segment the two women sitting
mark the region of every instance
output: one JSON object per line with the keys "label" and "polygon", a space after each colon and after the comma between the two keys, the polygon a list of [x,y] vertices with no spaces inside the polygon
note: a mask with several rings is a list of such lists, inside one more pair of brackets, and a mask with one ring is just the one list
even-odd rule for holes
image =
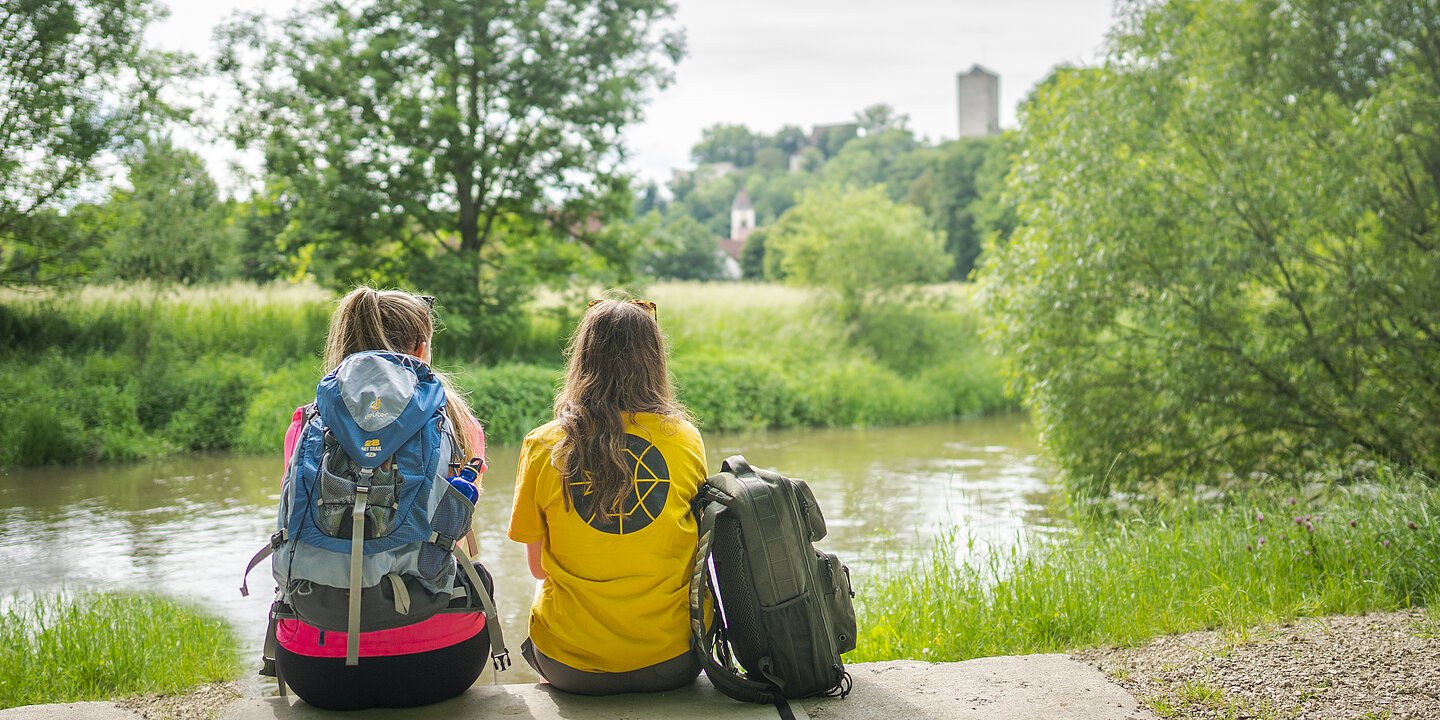
{"label": "two women sitting", "polygon": [[[540,581],[530,614],[530,636],[523,645],[523,656],[538,673],[558,689],[585,694],[663,691],[686,685],[696,678],[701,667],[689,648],[688,579],[697,536],[689,505],[706,474],[703,442],[685,407],[676,401],[667,370],[665,347],[652,302],[603,300],[591,303],[570,343],[564,383],[554,401],[554,419],[528,434],[522,446],[508,537],[525,545],[531,572]],[[325,643],[325,633],[298,620],[280,621],[276,665],[285,682],[307,703],[329,709],[417,706],[457,696],[479,679],[489,654],[488,626],[483,613],[441,614],[405,627],[359,633],[359,664],[346,665],[341,642]],[[360,287],[341,300],[330,325],[325,361],[329,373],[355,352],[376,351],[403,353],[429,364],[435,324],[429,297]],[[447,413],[465,457],[484,457],[484,431],[443,375],[435,373],[446,386]],[[287,466],[304,418],[303,408],[296,411],[286,443]],[[475,564],[487,588],[493,585],[488,573]],[[474,550],[474,536],[463,540]]]}

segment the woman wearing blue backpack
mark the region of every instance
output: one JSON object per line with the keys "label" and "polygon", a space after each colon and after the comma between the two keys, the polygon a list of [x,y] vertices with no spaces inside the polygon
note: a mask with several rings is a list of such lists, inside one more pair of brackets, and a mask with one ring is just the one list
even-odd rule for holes
{"label": "woman wearing blue backpack", "polygon": [[667,369],[666,351],[652,302],[602,300],[592,302],[570,342],[564,384],[554,400],[554,420],[532,431],[523,442],[508,537],[526,545],[531,573],[542,582],[531,611],[524,655],[531,666],[559,690],[585,694],[667,691],[693,682],[701,667],[689,647],[688,582],[696,545],[696,525],[689,505],[707,474],[702,440],[685,407],[675,399]]}
{"label": "woman wearing blue backpack", "polygon": [[[441,612],[413,624],[358,633],[358,663],[347,663],[347,633],[328,632],[296,618],[277,620],[275,663],[281,681],[311,706],[334,710],[413,707],[459,696],[477,680],[491,654],[489,622],[483,612]],[[330,323],[324,359],[328,382],[345,360],[363,353],[380,354],[388,361],[438,381],[443,390],[444,412],[455,435],[448,440],[453,456],[437,462],[471,461],[475,469],[482,472],[485,447],[483,429],[445,376],[428,367],[435,324],[432,312],[433,299],[399,291],[379,291],[361,286],[340,300]],[[297,408],[284,443],[287,477],[292,474],[290,465],[316,406]],[[478,574],[493,597],[493,580],[476,562]],[[473,532],[464,534],[472,554],[475,548]],[[368,410],[381,411],[379,395]]]}

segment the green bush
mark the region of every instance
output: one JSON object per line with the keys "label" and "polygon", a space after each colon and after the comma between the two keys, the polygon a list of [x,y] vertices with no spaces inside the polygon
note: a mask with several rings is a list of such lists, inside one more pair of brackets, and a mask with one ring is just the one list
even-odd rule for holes
{"label": "green bush", "polygon": [[[318,349],[324,338],[327,304],[304,293],[234,286],[157,296],[94,288],[69,299],[25,300],[0,305],[0,329],[12,342],[0,355],[0,419],[12,438],[0,448],[0,463],[25,465],[142,458],[175,452],[231,450],[277,452],[295,407],[312,401],[320,373]],[[809,292],[769,285],[671,285],[654,288],[671,346],[677,390],[706,431],[895,424],[971,415],[1007,407],[995,361],[978,343],[972,311],[957,299],[888,307],[859,341]],[[495,443],[510,443],[548,420],[562,362],[562,339],[577,319],[569,304],[531,310],[512,341],[487,349],[490,357],[535,357],[537,362],[490,364],[454,362],[456,381]],[[459,352],[451,328],[437,336],[437,367],[448,369]],[[880,342],[888,334],[905,342]]]}
{"label": "green bush", "polygon": [[1170,0],[1126,4],[1104,67],[1058,72],[1038,89],[1023,113],[1019,159],[1008,180],[1020,223],[1007,244],[996,247],[986,269],[995,333],[1015,367],[1042,437],[1075,489],[1095,496],[1152,482],[1187,483],[1216,476],[1300,479],[1374,454],[1440,479],[1440,387],[1435,370],[1440,331],[1440,147],[1434,88],[1440,85],[1434,42],[1440,5],[1369,0],[1234,1]]}
{"label": "green bush", "polygon": [[559,372],[554,368],[526,365],[502,365],[497,367],[470,369],[455,375],[456,384],[467,393],[472,410],[485,426],[488,443],[515,443],[531,430],[552,418],[552,405]]}

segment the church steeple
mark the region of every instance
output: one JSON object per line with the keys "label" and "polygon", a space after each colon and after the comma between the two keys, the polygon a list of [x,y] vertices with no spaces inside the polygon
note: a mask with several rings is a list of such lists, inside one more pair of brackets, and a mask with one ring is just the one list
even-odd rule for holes
{"label": "church steeple", "polygon": [[747,192],[742,188],[737,194],[732,204],[731,211],[731,229],[730,240],[744,242],[755,227],[755,212]]}

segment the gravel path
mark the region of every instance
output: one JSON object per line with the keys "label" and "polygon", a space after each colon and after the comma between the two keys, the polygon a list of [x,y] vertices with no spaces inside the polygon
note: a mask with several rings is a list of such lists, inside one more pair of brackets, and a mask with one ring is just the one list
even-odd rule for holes
{"label": "gravel path", "polygon": [[1244,631],[1207,631],[1159,638],[1142,647],[1088,650],[1073,656],[1103,670],[1162,717],[1191,719],[1260,720],[1440,720],[1440,611],[1410,610],[1359,616],[1333,616]]}

